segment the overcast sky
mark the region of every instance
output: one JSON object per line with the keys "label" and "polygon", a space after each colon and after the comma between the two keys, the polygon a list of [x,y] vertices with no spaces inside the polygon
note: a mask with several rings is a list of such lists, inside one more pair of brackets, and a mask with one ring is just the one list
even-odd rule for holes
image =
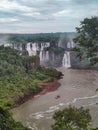
{"label": "overcast sky", "polygon": [[98,16],[98,0],[0,0],[0,33],[31,33],[50,32],[71,32],[75,31],[75,27],[79,25],[80,21],[84,19],[85,17]]}

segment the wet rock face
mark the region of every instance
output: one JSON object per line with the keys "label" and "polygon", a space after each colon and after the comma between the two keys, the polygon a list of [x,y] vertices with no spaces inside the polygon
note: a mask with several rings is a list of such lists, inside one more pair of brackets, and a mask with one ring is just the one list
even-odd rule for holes
{"label": "wet rock face", "polygon": [[63,55],[60,54],[58,55],[53,52],[45,51],[46,50],[42,51],[41,51],[39,56],[40,58],[40,64],[46,66],[47,67],[52,66],[57,67],[62,65],[62,61]]}
{"label": "wet rock face", "polygon": [[[45,59],[41,60],[40,64],[41,62],[41,65],[43,65],[47,67],[57,67],[62,66],[62,63],[63,55],[60,54],[58,55],[53,52],[48,52],[48,58],[50,59]],[[47,56],[46,55],[46,57],[47,57]]]}

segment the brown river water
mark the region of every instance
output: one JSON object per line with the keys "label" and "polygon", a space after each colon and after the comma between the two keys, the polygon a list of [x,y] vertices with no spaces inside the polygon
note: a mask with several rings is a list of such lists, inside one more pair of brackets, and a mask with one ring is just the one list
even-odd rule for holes
{"label": "brown river water", "polygon": [[[96,88],[98,88],[98,72],[96,71],[87,70],[83,70],[67,69],[63,67],[57,69],[62,72],[64,75],[63,79],[61,79],[58,81],[62,84],[61,85],[56,91],[47,93],[47,94],[39,96],[41,97],[37,97],[34,99],[30,100],[16,108],[13,109],[12,112],[14,114],[13,116],[16,121],[21,121],[23,124],[24,125],[32,129],[33,130],[51,130],[51,125],[52,125],[54,121],[53,122],[52,116],[54,112],[60,109],[62,109],[70,105],[78,107],[83,106],[90,109],[90,112],[92,116],[92,124],[93,126],[97,126],[98,118],[98,92],[96,92]],[[55,97],[60,94],[60,98],[56,99]]]}

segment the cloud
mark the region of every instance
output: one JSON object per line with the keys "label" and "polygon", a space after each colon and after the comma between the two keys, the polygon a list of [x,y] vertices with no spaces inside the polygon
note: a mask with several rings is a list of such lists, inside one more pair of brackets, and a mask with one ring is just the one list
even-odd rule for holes
{"label": "cloud", "polygon": [[0,22],[3,23],[5,23],[7,20],[10,24],[10,22],[18,22],[20,20],[16,18],[0,18]]}
{"label": "cloud", "polygon": [[0,31],[7,32],[18,32],[18,31],[22,33],[28,32],[32,33],[41,32],[47,32],[66,31],[75,31],[75,27],[79,25],[80,21],[84,19],[86,17],[90,17],[94,15],[98,15],[98,0],[85,0],[87,1],[81,0],[29,0],[31,1],[25,0],[4,0],[0,1]]}
{"label": "cloud", "polygon": [[63,17],[72,13],[72,10],[70,9],[66,9],[68,10],[62,10],[53,14],[53,16],[58,17]]}

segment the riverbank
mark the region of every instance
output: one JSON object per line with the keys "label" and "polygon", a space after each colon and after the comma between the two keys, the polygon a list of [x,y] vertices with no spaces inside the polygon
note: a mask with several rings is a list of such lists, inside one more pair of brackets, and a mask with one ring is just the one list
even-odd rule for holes
{"label": "riverbank", "polygon": [[[36,92],[29,92],[29,93],[24,95],[24,96],[19,98],[19,99],[15,101],[15,105],[10,108],[13,108],[18,107],[20,105],[28,101],[36,98],[41,96],[42,95],[46,94],[46,93],[54,91],[59,88],[61,84],[58,82],[58,79],[62,79],[62,76],[65,76],[61,73],[60,73],[57,79],[54,80],[49,82],[45,82],[39,83],[39,90]],[[92,73],[96,75],[98,75],[98,71],[96,70],[92,70],[88,69],[87,68],[86,73]],[[85,74],[85,70],[81,69],[70,69],[67,71],[80,71],[80,72]],[[63,70],[60,71],[62,72],[65,70],[61,71]],[[58,70],[61,68],[57,69]]]}
{"label": "riverbank", "polygon": [[[40,87],[39,91],[38,91],[34,93],[31,92],[27,94],[22,97],[21,97],[17,100],[15,101],[15,105],[11,107],[13,108],[17,107],[22,104],[31,99],[33,99],[45,94],[49,92],[55,91],[55,90],[59,88],[61,84],[56,80],[54,80],[52,81],[43,83],[39,83],[39,89]],[[60,77],[59,76],[59,78],[60,78]]]}

